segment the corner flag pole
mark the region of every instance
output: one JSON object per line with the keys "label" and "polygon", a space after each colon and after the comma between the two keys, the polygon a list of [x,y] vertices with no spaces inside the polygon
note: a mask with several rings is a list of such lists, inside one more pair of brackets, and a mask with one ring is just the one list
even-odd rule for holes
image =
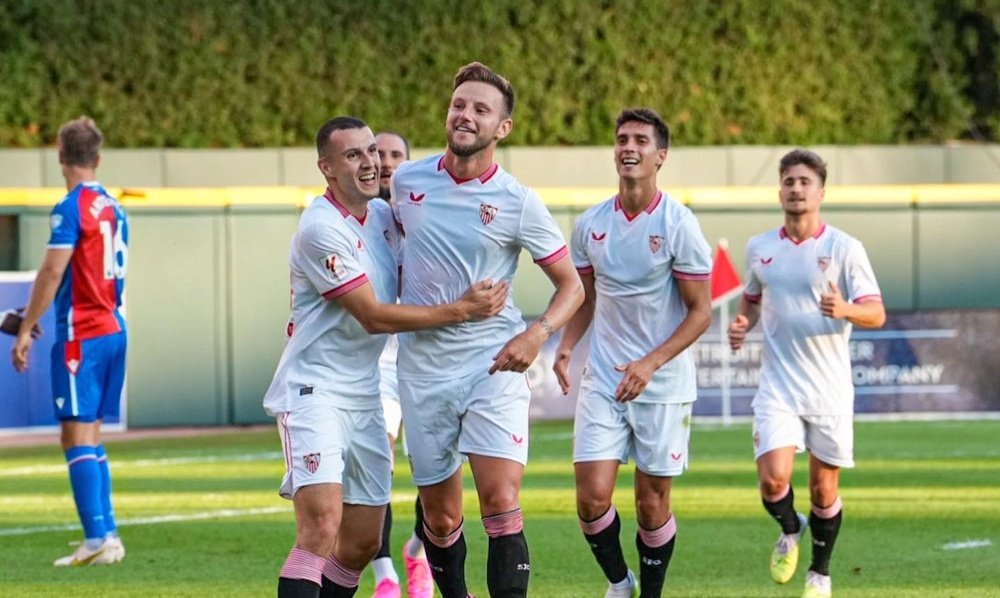
{"label": "corner flag pole", "polygon": [[728,251],[728,241],[723,238],[719,242],[715,255],[711,275],[711,291],[713,307],[720,307],[719,333],[720,353],[720,362],[722,377],[721,383],[722,419],[724,427],[732,424],[730,364],[730,352],[727,339],[727,330],[729,322],[729,301],[743,292],[743,286],[730,258]]}

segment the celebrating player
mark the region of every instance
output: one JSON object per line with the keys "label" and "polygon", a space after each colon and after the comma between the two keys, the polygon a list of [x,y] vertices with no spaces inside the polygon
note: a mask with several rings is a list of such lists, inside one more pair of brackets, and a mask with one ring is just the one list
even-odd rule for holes
{"label": "celebrating player", "polygon": [[487,320],[401,335],[398,365],[399,389],[414,479],[419,488],[424,514],[423,539],[435,581],[444,598],[465,598],[468,592],[464,569],[466,546],[463,533],[462,460],[466,454],[473,472],[483,524],[490,541],[486,580],[491,597],[519,597],[527,594],[530,565],[519,501],[520,488],[528,447],[528,403],[530,394],[524,373],[536,357],[543,342],[567,321],[582,301],[582,288],[558,227],[535,193],[523,186],[494,162],[495,146],[511,132],[515,92],[508,81],[481,63],[470,63],[457,72],[446,120],[447,148],[444,154],[400,165],[393,180],[394,209],[405,234],[401,298],[404,302],[426,305],[455,299],[467,282],[483,278],[510,281],[524,247],[557,288],[544,314],[526,329],[520,313],[510,301],[502,313]]}
{"label": "celebrating player", "polygon": [[609,583],[605,598],[632,597],[637,582],[625,562],[620,541],[620,518],[611,501],[619,465],[635,457],[635,501],[639,527],[635,541],[639,553],[641,597],[660,597],[675,541],[676,525],[670,502],[672,480],[687,468],[692,407],[696,397],[695,366],[688,349],[711,323],[710,249],[692,212],[657,188],[656,175],[669,154],[670,130],[655,111],[643,108],[624,110],[617,119],[614,158],[619,177],[619,194],[587,211],[577,220],[572,239],[572,255],[587,294],[583,306],[568,323],[556,353],[554,369],[564,393],[569,392],[569,361],[573,349],[593,322],[589,360],[581,383],[575,415],[574,456],[578,513],[581,529]]}
{"label": "celebrating player", "polygon": [[795,511],[791,481],[795,453],[808,449],[811,509],[808,522],[813,538],[812,562],[807,573],[804,598],[821,598],[831,596],[829,563],[842,518],[839,491],[840,467],[853,467],[853,388],[848,340],[853,326],[880,328],[886,319],[880,291],[862,243],[845,233],[822,222],[819,209],[825,193],[826,165],[816,153],[799,149],[781,158],[779,200],[784,213],[784,226],[755,237],[747,243],[747,287],[728,333],[731,348],[738,351],[759,319],[762,324],[764,349],[757,393],[752,403],[754,412],[753,437],[760,489],[764,507],[783,529],[771,555],[770,573],[776,583],[786,583],[794,576],[799,556],[799,542],[808,521]]}
{"label": "celebrating player", "polygon": [[289,338],[263,403],[268,412],[277,418],[287,467],[280,494],[293,500],[296,514],[296,541],[280,573],[278,598],[354,596],[362,570],[379,548],[384,509],[389,499],[391,463],[379,395],[378,357],[385,345],[385,333],[452,324],[499,313],[506,302],[508,285],[485,280],[477,283],[455,302],[429,307],[396,304],[398,285],[395,226],[388,206],[382,202],[368,203],[378,192],[379,158],[374,136],[362,120],[341,116],[324,123],[317,135],[318,166],[329,188],[303,211],[291,248],[292,315],[286,329]]}

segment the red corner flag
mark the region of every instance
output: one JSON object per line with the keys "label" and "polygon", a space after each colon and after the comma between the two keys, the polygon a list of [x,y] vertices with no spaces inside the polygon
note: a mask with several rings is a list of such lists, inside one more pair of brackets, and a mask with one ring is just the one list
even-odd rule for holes
{"label": "red corner flag", "polygon": [[713,309],[741,293],[743,288],[740,278],[733,265],[728,252],[728,242],[724,239],[720,239],[713,262],[711,274],[711,292]]}

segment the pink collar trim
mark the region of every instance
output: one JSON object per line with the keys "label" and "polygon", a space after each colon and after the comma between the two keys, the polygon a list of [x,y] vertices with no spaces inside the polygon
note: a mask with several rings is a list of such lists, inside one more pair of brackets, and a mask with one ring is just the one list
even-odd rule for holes
{"label": "pink collar trim", "polygon": [[[801,241],[796,241],[789,237],[784,226],[782,226],[779,232],[779,238],[783,240],[787,239],[797,245],[808,240],[809,239],[804,239]],[[820,226],[816,232],[810,238],[814,239],[818,239],[825,231],[827,227],[825,223],[821,222]]]}
{"label": "pink collar trim", "polygon": [[467,178],[459,178],[449,171],[445,165],[444,160],[444,155],[442,155],[438,162],[437,169],[438,171],[445,170],[455,183],[460,185],[470,181],[478,179],[481,184],[485,184],[487,182],[495,175],[498,170],[498,164],[494,163],[483,173],[477,177]]}
{"label": "pink collar trim", "polygon": [[615,211],[621,211],[629,222],[636,218],[639,214],[644,212],[650,215],[656,209],[662,200],[663,195],[661,191],[657,190],[656,194],[654,195],[653,199],[645,209],[638,213],[631,215],[624,211],[619,195],[615,195],[614,207]]}
{"label": "pink collar trim", "polygon": [[[335,197],[330,189],[328,187],[323,195],[338,211],[344,218],[347,218],[353,216]],[[354,217],[360,224],[364,225],[367,215],[367,208],[365,214],[365,215],[360,218]]]}

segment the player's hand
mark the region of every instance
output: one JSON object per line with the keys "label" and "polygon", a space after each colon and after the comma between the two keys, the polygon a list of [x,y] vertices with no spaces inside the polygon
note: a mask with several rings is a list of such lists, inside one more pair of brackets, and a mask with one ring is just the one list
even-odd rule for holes
{"label": "player's hand", "polygon": [[496,315],[504,309],[508,297],[509,285],[506,281],[494,282],[490,280],[484,280],[472,285],[458,301],[463,305],[468,320],[479,320]]}
{"label": "player's hand", "polygon": [[492,375],[499,371],[525,372],[535,360],[546,337],[539,327],[533,325],[507,342],[493,358],[494,362],[488,373]]}
{"label": "player's hand", "polygon": [[616,366],[616,371],[625,373],[615,391],[614,399],[619,402],[626,402],[634,399],[642,393],[651,380],[656,370],[655,365],[645,358]]}
{"label": "player's hand", "polygon": [[33,338],[30,331],[26,331],[18,333],[14,346],[12,349],[12,362],[14,367],[17,372],[24,372],[28,366],[28,355],[33,342]]}
{"label": "player's hand", "polygon": [[[13,310],[7,310],[0,313],[0,332],[15,336],[17,335],[23,318],[24,307]],[[42,330],[36,322],[31,331],[31,336],[36,339],[41,336]]]}
{"label": "player's hand", "polygon": [[748,332],[749,320],[745,315],[739,313],[730,324],[728,328],[728,337],[731,350],[735,352],[742,348]]}
{"label": "player's hand", "polygon": [[566,396],[569,392],[571,384],[569,378],[569,366],[572,350],[560,349],[557,352],[553,365],[553,370],[556,376],[562,392]]}
{"label": "player's hand", "polygon": [[821,294],[820,299],[820,308],[823,315],[827,317],[838,319],[846,317],[849,306],[842,296],[838,286],[831,280],[828,284],[828,291]]}

